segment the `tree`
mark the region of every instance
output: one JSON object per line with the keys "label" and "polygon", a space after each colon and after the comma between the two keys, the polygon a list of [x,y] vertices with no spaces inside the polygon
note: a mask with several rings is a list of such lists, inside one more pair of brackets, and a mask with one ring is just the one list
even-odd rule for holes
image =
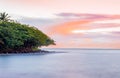
{"label": "tree", "polygon": [[8,13],[4,12],[2,13],[0,13],[0,20],[3,21],[9,21],[10,19],[9,20],[10,16],[8,16]]}
{"label": "tree", "polygon": [[55,45],[54,40],[49,37],[41,31],[34,27],[24,24],[23,24],[16,22],[6,21],[8,20],[7,18],[8,18],[8,13],[6,16],[6,13],[3,13],[2,15],[3,17],[7,17],[3,19],[2,17],[2,22],[0,22],[0,53],[4,53],[8,52],[6,53],[10,52],[8,53],[15,52],[30,52],[36,50],[38,47],[51,45]]}

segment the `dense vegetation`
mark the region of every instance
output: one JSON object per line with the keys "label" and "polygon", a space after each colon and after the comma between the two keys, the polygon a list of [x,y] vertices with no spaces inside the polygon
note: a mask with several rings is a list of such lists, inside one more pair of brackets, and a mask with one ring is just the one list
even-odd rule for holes
{"label": "dense vegetation", "polygon": [[1,13],[0,16],[0,53],[6,53],[19,52],[17,53],[22,52],[30,52],[36,50],[38,47],[52,45],[50,44],[55,44],[54,41],[45,34],[36,28],[34,27],[32,27],[28,25],[23,24],[9,20],[8,17],[9,17],[8,14],[4,13]]}

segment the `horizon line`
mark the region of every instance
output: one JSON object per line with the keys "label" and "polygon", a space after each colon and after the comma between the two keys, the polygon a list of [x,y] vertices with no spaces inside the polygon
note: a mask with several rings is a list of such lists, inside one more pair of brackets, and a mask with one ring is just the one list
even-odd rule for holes
{"label": "horizon line", "polygon": [[120,49],[107,48],[47,48],[47,47],[44,49],[74,49],[87,50],[120,50]]}

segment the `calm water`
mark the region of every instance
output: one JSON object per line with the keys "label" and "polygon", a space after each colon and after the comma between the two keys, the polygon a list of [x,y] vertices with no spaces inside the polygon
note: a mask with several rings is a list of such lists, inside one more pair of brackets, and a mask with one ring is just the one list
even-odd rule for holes
{"label": "calm water", "polygon": [[50,50],[60,52],[64,52],[62,53],[55,53],[40,55],[16,55],[4,56],[0,56],[0,78],[120,78],[120,50],[88,50],[70,49],[48,49]]}

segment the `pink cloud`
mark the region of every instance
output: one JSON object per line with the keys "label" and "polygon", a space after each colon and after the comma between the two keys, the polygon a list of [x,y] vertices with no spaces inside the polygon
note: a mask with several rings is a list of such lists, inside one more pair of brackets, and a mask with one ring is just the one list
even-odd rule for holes
{"label": "pink cloud", "polygon": [[103,28],[107,28],[116,27],[120,27],[120,24],[116,23],[92,23],[92,22],[87,25],[88,26],[92,28],[92,29]]}
{"label": "pink cloud", "polygon": [[120,15],[114,15],[100,14],[89,14],[85,13],[87,14],[83,13],[60,13],[55,15],[57,15],[57,16],[65,18],[70,18],[70,17],[83,19],[90,20],[94,20],[99,19],[97,20],[104,19],[120,19]]}
{"label": "pink cloud", "polygon": [[[119,45],[120,41],[119,42],[120,37],[119,34],[120,32],[116,31],[112,31],[111,29],[113,28],[114,29],[120,27],[120,23],[94,23],[97,21],[111,20],[111,21],[115,19],[120,19],[120,18],[113,15],[105,15],[107,16],[103,15],[103,16],[96,14],[95,16],[94,14],[90,15],[83,14],[85,18],[81,18],[82,14],[78,15],[72,14],[62,14],[62,17],[67,18],[72,16],[76,17],[76,21],[73,17],[73,20],[69,20],[66,22],[65,22],[51,26],[49,30],[47,31],[52,32],[54,32],[50,34],[56,41],[59,44],[57,44],[60,48],[60,45],[62,45],[61,48],[63,45],[61,44],[65,44],[64,45],[64,47],[68,47],[85,48],[113,48],[117,49],[115,48],[120,48],[120,43]],[[95,29],[100,30],[98,29],[103,29],[108,31],[108,30],[110,31],[105,33],[103,32],[95,32],[83,33],[85,32],[81,33],[75,34],[69,31],[76,30],[88,30],[86,31],[97,30]],[[60,36],[59,40],[55,38],[55,35]],[[78,19],[79,18],[81,19]],[[91,19],[93,20],[90,20]],[[61,41],[62,40],[64,41]]]}

